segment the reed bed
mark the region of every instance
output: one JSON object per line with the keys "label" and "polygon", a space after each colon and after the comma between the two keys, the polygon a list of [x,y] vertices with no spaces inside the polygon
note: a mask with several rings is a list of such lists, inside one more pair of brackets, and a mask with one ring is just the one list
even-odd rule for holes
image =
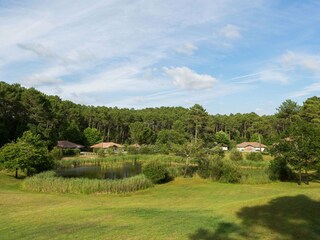
{"label": "reed bed", "polygon": [[49,171],[47,172],[41,173],[29,178],[25,179],[23,185],[23,189],[39,192],[49,192],[66,193],[83,194],[104,193],[117,194],[133,192],[151,187],[154,185],[143,175],[139,175],[129,178],[122,179],[116,180],[92,179],[80,178],[69,178],[57,177],[54,171]]}
{"label": "reed bed", "polygon": [[243,184],[263,184],[270,183],[271,181],[269,177],[268,168],[269,167],[263,167],[261,168],[240,168],[241,176],[240,183]]}
{"label": "reed bed", "polygon": [[79,166],[88,165],[108,165],[121,164],[125,162],[140,162],[155,161],[159,161],[163,163],[169,163],[167,164],[176,163],[184,163],[185,159],[179,156],[158,154],[154,155],[140,154],[135,155],[125,154],[118,154],[116,155],[110,155],[105,157],[89,158],[81,158],[77,157],[64,159],[59,161],[57,161],[57,165],[63,167]]}

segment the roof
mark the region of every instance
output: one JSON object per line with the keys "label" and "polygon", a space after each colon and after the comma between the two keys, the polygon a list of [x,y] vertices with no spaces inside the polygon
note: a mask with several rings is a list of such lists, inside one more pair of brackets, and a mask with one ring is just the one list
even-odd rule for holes
{"label": "roof", "polygon": [[136,148],[140,148],[141,146],[139,144],[135,143],[136,144],[132,144],[131,146]]}
{"label": "roof", "polygon": [[105,148],[114,147],[121,148],[125,147],[123,145],[112,142],[101,142],[103,143],[99,143],[91,146],[91,148]]}
{"label": "roof", "polygon": [[263,147],[261,148],[266,148],[267,146],[263,144],[261,144],[257,142],[245,142],[235,145],[239,148],[244,148],[249,146],[257,148]]}
{"label": "roof", "polygon": [[74,143],[66,140],[60,140],[62,141],[58,141],[57,146],[57,147],[64,148],[84,148],[84,146],[79,144]]}

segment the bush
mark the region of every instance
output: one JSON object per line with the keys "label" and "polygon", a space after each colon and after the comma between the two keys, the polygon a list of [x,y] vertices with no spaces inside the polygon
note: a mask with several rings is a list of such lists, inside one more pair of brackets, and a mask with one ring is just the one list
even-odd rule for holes
{"label": "bush", "polygon": [[259,152],[251,152],[247,154],[246,153],[246,158],[247,160],[256,161],[263,161],[263,155]]}
{"label": "bush", "polygon": [[96,150],[96,152],[99,157],[104,157],[105,156],[105,152],[103,148],[100,148]]}
{"label": "bush", "polygon": [[209,159],[204,159],[199,162],[199,168],[198,173],[200,177],[205,178],[211,178],[212,180],[227,183],[239,183],[241,178],[241,173],[239,169],[239,165],[229,160],[223,160],[217,156],[217,157]]}
{"label": "bush", "polygon": [[54,147],[50,152],[51,157],[55,160],[61,160],[63,156],[63,152],[62,149],[58,148],[59,147]]}
{"label": "bush", "polygon": [[162,183],[167,182],[171,180],[167,166],[158,161],[151,161],[143,165],[142,171],[145,176],[153,182],[151,183]]}
{"label": "bush", "polygon": [[240,174],[239,166],[233,162],[229,161],[225,160],[227,161],[218,160],[220,161],[216,161],[214,165],[212,167],[212,173],[211,175],[212,179],[217,180],[220,182],[229,183],[239,183],[241,178],[241,172]]}
{"label": "bush", "polygon": [[241,178],[240,183],[245,184],[262,184],[269,183],[270,181],[270,180],[267,167],[263,167],[261,168],[242,168],[241,171]]}
{"label": "bush", "polygon": [[286,159],[278,157],[277,157],[273,159],[275,160],[270,161],[269,170],[269,178],[272,180],[281,180],[279,181],[293,180],[295,177],[293,172],[288,166]]}
{"label": "bush", "polygon": [[225,154],[225,152],[222,148],[222,146],[218,145],[211,149],[210,153],[214,155],[218,155],[219,157],[224,158]]}
{"label": "bush", "polygon": [[229,160],[235,161],[239,161],[243,160],[243,156],[241,152],[236,149],[232,149],[230,152],[229,158],[231,159]]}
{"label": "bush", "polygon": [[66,156],[75,156],[80,155],[80,149],[63,149],[62,152],[63,150],[63,155]]}

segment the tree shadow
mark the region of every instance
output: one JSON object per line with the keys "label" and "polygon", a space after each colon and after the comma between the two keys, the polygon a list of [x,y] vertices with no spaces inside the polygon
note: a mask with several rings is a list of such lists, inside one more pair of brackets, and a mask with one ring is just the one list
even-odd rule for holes
{"label": "tree shadow", "polygon": [[238,238],[235,237],[246,239],[262,239],[266,238],[265,234],[271,234],[267,237],[270,239],[284,239],[288,240],[301,239],[315,240],[320,238],[320,202],[311,199],[304,195],[296,195],[298,196],[280,197],[272,200],[266,205],[242,208],[236,215],[242,220],[241,224],[236,225],[231,223],[221,223],[216,230],[212,232],[208,230],[200,228],[197,232],[189,236],[189,239],[193,240],[198,239],[208,240],[215,239],[225,239],[229,240]]}
{"label": "tree shadow", "polygon": [[238,238],[231,235],[237,234],[245,237],[246,235],[239,226],[235,225],[237,224],[223,222],[219,224],[216,230],[217,231],[210,232],[212,231],[203,228],[199,228],[194,234],[189,235],[189,239],[192,240],[235,240]]}

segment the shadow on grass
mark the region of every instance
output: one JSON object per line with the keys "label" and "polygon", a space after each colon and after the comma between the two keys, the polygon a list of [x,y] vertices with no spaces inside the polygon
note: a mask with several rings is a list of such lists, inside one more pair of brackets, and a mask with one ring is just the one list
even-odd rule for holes
{"label": "shadow on grass", "polygon": [[[298,196],[286,197],[282,197],[272,200],[266,205],[242,208],[236,215],[243,221],[238,225],[231,223],[221,223],[214,232],[200,228],[197,232],[189,236],[190,240],[226,239],[227,240],[243,238],[244,239],[263,239],[267,237],[270,239],[285,239],[289,240],[298,239],[306,239],[311,240],[320,239],[320,202],[311,199],[304,195],[296,195]],[[270,234],[268,237],[259,232],[264,229],[265,234]]]}

